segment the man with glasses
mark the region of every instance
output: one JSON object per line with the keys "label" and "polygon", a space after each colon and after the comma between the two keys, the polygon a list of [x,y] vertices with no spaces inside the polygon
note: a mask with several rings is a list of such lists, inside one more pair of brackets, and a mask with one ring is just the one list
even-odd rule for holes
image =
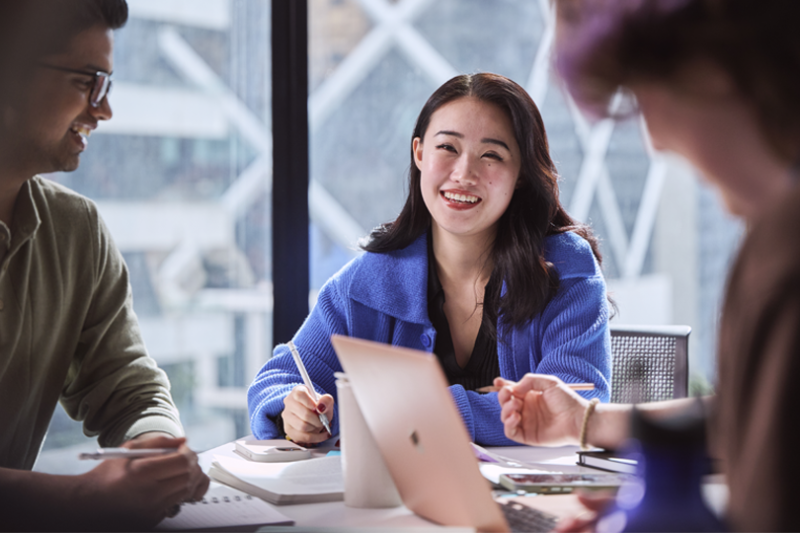
{"label": "man with glasses", "polygon": [[[101,120],[110,120],[112,113],[108,100],[113,64],[113,31],[127,22],[126,0],[4,0],[0,5],[0,530],[142,529],[152,527],[164,517],[177,511],[180,502],[201,498],[208,486],[208,479],[198,467],[196,455],[186,446],[167,378],[146,353],[133,310],[127,268],[91,201],[37,174],[77,169],[91,134]],[[82,420],[86,435],[98,435],[101,446],[176,449],[159,457],[107,460],[81,476],[54,476],[31,472],[58,400],[76,420]]]}
{"label": "man with glasses", "polygon": [[40,62],[38,66],[52,69],[73,74],[77,74],[93,78],[91,89],[89,96],[89,102],[92,107],[98,108],[104,100],[106,96],[110,91],[112,82],[111,77],[111,73],[103,71],[93,71],[88,69],[84,70],[71,68]]}

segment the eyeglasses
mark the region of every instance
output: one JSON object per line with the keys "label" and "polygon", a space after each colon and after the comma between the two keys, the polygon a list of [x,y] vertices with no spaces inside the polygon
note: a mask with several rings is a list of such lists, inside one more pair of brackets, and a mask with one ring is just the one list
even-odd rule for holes
{"label": "eyeglasses", "polygon": [[94,78],[93,85],[89,97],[89,103],[95,108],[99,107],[104,98],[109,94],[112,84],[111,74],[103,71],[96,71],[96,72],[84,70],[74,69],[43,63],[38,63],[38,66],[66,72],[90,76]]}

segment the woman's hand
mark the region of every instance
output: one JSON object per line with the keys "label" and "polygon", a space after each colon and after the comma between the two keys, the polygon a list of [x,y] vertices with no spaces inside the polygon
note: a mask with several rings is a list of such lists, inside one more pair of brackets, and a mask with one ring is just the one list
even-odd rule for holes
{"label": "woman's hand", "polygon": [[564,518],[558,522],[554,531],[558,533],[582,533],[594,532],[598,530],[598,523],[605,513],[611,509],[615,502],[615,498],[613,492],[601,491],[576,491],[578,499],[584,506],[587,510],[583,513],[577,516]]}
{"label": "woman's hand", "polygon": [[554,446],[578,443],[584,414],[588,402],[566,386],[560,379],[547,375],[527,374],[517,383],[500,378],[495,378],[494,385],[501,388],[498,394],[498,400],[502,408],[501,416],[506,436],[511,439],[524,444]]}
{"label": "woman's hand", "polygon": [[303,385],[297,385],[284,399],[284,409],[282,414],[284,430],[288,438],[299,444],[310,444],[322,442],[330,437],[319,418],[319,414],[325,414],[332,423],[333,417],[334,398],[328,394],[321,396],[319,402],[315,403],[307,388]]}

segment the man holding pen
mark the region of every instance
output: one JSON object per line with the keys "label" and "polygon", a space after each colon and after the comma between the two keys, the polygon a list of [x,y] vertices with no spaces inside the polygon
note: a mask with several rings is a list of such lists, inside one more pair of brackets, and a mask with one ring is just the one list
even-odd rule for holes
{"label": "man holding pen", "polygon": [[[75,170],[97,122],[112,118],[107,96],[113,64],[113,31],[127,22],[126,0],[6,0],[0,4],[0,306],[0,530],[145,529],[153,526],[187,500],[200,499],[207,489],[209,480],[198,467],[196,455],[187,446],[166,377],[146,353],[133,309],[127,267],[91,201],[36,174]],[[153,457],[108,459],[83,476],[56,476],[31,472],[58,400],[73,418],[83,421],[85,434],[99,436],[100,445],[131,449],[154,448],[173,449]]]}

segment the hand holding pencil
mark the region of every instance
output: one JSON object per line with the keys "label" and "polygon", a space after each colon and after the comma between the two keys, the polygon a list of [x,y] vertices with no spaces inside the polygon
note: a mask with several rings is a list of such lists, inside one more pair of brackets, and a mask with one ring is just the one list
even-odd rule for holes
{"label": "hand holding pencil", "polygon": [[291,341],[287,344],[303,381],[302,385],[296,385],[284,399],[284,408],[282,415],[283,425],[287,438],[300,444],[313,444],[321,442],[330,437],[330,420],[333,416],[334,398],[329,394],[319,396],[316,392],[297,348]]}
{"label": "hand holding pencil", "polygon": [[545,446],[574,445],[579,443],[582,423],[589,401],[575,393],[575,384],[567,384],[558,378],[551,375],[527,374],[517,382],[496,378],[494,384],[499,390],[497,398],[501,408],[501,419],[507,437],[518,442],[530,445]]}

